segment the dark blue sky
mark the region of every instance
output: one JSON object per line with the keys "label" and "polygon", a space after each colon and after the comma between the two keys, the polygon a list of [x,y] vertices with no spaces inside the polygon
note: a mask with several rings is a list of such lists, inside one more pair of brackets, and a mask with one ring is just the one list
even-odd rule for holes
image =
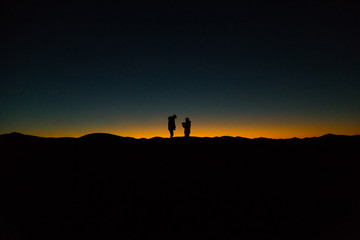
{"label": "dark blue sky", "polygon": [[107,1],[57,1],[42,1],[20,2],[6,1],[1,14],[1,78],[0,133],[16,131],[44,136],[78,136],[92,132],[105,132],[136,137],[167,136],[167,116],[176,113],[179,118],[177,135],[181,135],[180,122],[189,116],[193,123],[193,134],[200,136],[230,135],[235,136],[300,137],[320,135],[330,132],[341,134],[360,134],[360,128],[360,59],[359,8],[343,1],[313,1],[309,3],[291,1],[284,3],[265,1],[238,1],[236,5],[220,1],[207,1],[202,3],[175,1],[159,4],[134,1],[121,1],[115,4]]}

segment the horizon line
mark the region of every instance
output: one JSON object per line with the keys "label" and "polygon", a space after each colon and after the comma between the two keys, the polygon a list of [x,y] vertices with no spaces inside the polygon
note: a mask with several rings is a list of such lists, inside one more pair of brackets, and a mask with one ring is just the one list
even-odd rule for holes
{"label": "horizon line", "polygon": [[[85,137],[86,136],[99,134],[97,135],[109,135],[123,138],[142,139],[152,139],[156,138],[167,139],[171,139],[168,137],[162,137],[158,136],[148,137],[138,137],[126,136],[118,135],[113,133],[105,132],[94,132],[82,135],[78,137],[68,136],[43,136],[30,134],[26,134],[19,132],[14,131],[14,132],[0,134],[0,136],[6,135],[17,134],[21,135],[28,136],[43,138],[74,138],[76,139]],[[277,140],[296,139],[300,139],[317,138],[327,136],[347,136],[351,137],[356,136],[360,136],[360,132],[359,134],[352,135],[338,134],[328,133],[321,135],[317,136],[299,137],[279,138],[263,137],[255,137],[253,138],[238,136],[223,135],[219,136],[201,136],[203,137],[197,136],[191,136],[188,138],[233,138],[254,139],[270,139]],[[186,138],[183,136],[174,136],[174,138]]]}

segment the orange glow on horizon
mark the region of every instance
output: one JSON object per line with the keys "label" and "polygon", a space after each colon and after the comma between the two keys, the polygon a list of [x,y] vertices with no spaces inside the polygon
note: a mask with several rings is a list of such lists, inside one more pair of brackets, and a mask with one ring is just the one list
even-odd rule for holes
{"label": "orange glow on horizon", "polygon": [[[340,135],[355,135],[360,134],[360,125],[356,119],[352,119],[330,118],[326,120],[322,119],[310,119],[270,118],[272,117],[262,118],[222,119],[211,118],[203,116],[189,116],[192,123],[191,132],[190,136],[203,137],[217,137],[226,136],[252,138],[257,138],[261,137],[278,139],[295,137],[299,138],[314,137],[318,137],[330,133]],[[60,123],[48,124],[42,124],[38,123],[31,126],[13,126],[2,130],[0,134],[6,133],[15,132],[43,137],[79,137],[93,133],[107,133],[125,137],[142,138],[149,138],[158,137],[169,138],[169,133],[167,127],[167,118],[154,118],[135,120],[137,121],[98,121],[83,123],[79,122],[75,122],[65,125],[60,125]],[[179,116],[176,122],[177,129],[174,134],[175,138],[184,136],[184,130],[181,124],[185,119]]]}
{"label": "orange glow on horizon", "polygon": [[[229,125],[225,125],[221,128],[216,125],[210,125],[197,126],[193,123],[190,136],[201,137],[217,137],[226,136],[252,138],[257,138],[261,137],[277,139],[291,138],[295,137],[299,138],[314,137],[318,137],[329,133],[341,135],[355,135],[360,134],[360,126],[333,126],[324,124],[320,126],[285,126],[261,126],[253,125],[238,127]],[[26,134],[44,137],[80,137],[92,133],[108,133],[124,137],[143,138],[147,138],[160,137],[167,138],[170,136],[166,126],[161,125],[150,125],[142,127],[134,126],[129,126],[125,128],[115,127],[89,127],[81,129],[40,129],[36,131],[16,130],[18,132]],[[184,132],[179,122],[177,124],[177,128],[174,135],[176,137],[180,137],[184,136]]]}

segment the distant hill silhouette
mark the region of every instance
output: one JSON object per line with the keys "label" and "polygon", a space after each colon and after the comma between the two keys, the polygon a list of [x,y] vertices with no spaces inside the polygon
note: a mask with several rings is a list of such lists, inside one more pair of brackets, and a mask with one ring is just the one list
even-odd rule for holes
{"label": "distant hill silhouette", "polygon": [[123,239],[142,239],[152,237],[163,239],[208,238],[227,239],[267,239],[271,238],[320,239],[358,239],[360,222],[360,191],[359,156],[360,136],[342,136],[330,134],[314,138],[269,139],[265,138],[252,139],[237,137],[196,138],[165,138],[137,139],[102,133],[89,134],[78,138],[45,138],[14,133],[0,135],[0,197],[1,201],[0,222],[3,228],[2,239],[28,239],[43,237],[51,239],[78,239],[89,238],[106,239],[115,237]]}
{"label": "distant hill silhouette", "polygon": [[[60,137],[56,138],[52,137],[42,137],[24,134],[16,132],[5,134],[0,135],[0,140],[12,138],[13,139],[76,139],[73,137]],[[77,139],[96,139],[99,141],[103,139],[113,139],[111,140],[120,139],[126,139],[141,140],[141,139],[137,139],[130,137],[124,137],[113,134],[107,133],[91,133],[80,137]],[[218,140],[216,139],[241,140],[302,140],[302,139],[296,137],[292,138],[284,139],[278,139],[266,138],[262,137],[251,139],[250,138],[225,136],[219,137],[193,137],[192,135],[191,139],[211,139]],[[360,134],[358,135],[354,135],[350,136],[346,135],[337,135],[329,133],[319,137],[314,137],[308,138],[310,137],[303,138],[303,140],[312,139],[341,139],[339,138],[345,139],[356,138],[356,139],[360,138]],[[157,139],[164,139],[159,137],[154,137],[146,140]],[[181,139],[184,137],[175,137],[175,139]],[[142,138],[143,141],[146,138]],[[169,138],[164,138],[167,139]]]}

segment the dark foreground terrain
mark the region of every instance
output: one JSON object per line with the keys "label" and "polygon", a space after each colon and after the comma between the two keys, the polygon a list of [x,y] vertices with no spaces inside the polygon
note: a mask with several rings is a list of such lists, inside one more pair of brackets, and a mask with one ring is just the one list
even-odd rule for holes
{"label": "dark foreground terrain", "polygon": [[41,138],[13,133],[0,136],[0,209],[1,239],[36,239],[40,238],[55,239],[160,239],[280,239],[360,239],[360,165],[359,161],[360,136],[343,136],[327,135],[317,138],[277,140],[266,139],[220,138],[130,139],[107,134],[92,134],[79,138]]}

